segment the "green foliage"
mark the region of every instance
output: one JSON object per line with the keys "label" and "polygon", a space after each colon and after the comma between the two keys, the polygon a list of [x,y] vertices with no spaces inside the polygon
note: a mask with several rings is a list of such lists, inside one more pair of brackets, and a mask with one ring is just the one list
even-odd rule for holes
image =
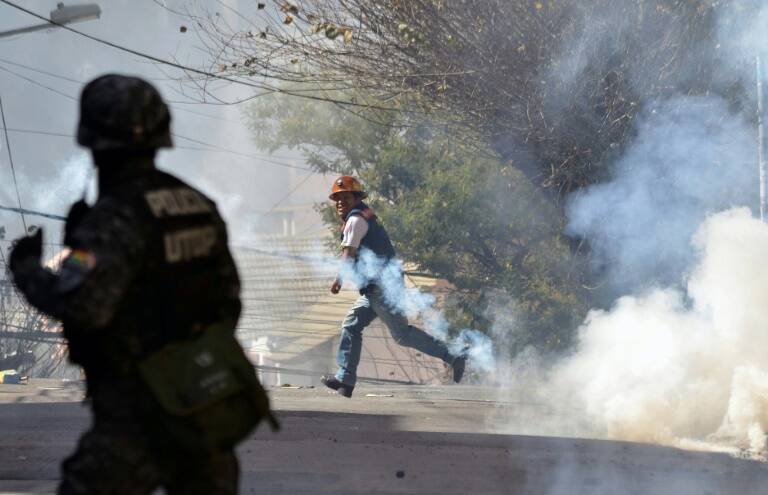
{"label": "green foliage", "polygon": [[[327,103],[310,102],[278,96],[254,104],[249,111],[257,144],[272,150],[284,146],[302,149],[313,167],[321,172],[350,173],[360,176],[370,191],[370,201],[390,234],[402,260],[418,264],[419,270],[447,280],[455,286],[449,315],[456,327],[467,326],[486,328],[493,324],[493,308],[487,303],[497,291],[507,294],[516,301],[517,323],[513,347],[533,345],[543,350],[559,350],[568,346],[576,324],[585,313],[584,293],[572,268],[575,264],[571,250],[561,235],[561,218],[550,202],[541,196],[519,170],[491,152],[464,144],[463,136],[451,135],[420,122],[397,122],[393,113],[369,110],[361,116]],[[333,229],[339,228],[337,222],[329,216]]]}

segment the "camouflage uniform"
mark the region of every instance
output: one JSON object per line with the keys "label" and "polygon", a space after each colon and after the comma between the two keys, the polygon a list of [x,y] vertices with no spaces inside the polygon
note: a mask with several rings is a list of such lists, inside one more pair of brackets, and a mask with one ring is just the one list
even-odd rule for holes
{"label": "camouflage uniform", "polygon": [[98,200],[90,210],[80,205],[80,219],[70,215],[66,229],[70,253],[57,274],[41,266],[35,257],[18,254],[11,264],[15,283],[33,306],[63,322],[64,334],[69,343],[70,359],[84,368],[94,421],[89,431],[83,435],[74,454],[64,461],[60,494],[149,494],[161,485],[171,494],[228,494],[237,492],[238,466],[233,449],[202,448],[192,451],[182,446],[165,428],[168,417],[137,371],[139,361],[171,342],[183,340],[213,324],[223,322],[232,332],[240,312],[239,281],[236,268],[227,246],[227,230],[213,202],[178,179],[154,168],[152,156],[142,155],[111,167],[99,166],[100,191]]}
{"label": "camouflage uniform", "polygon": [[[38,266],[17,272],[14,281],[35,307],[63,321],[64,333],[69,342],[71,361],[84,366],[95,424],[81,439],[77,452],[65,461],[61,493],[114,493],[134,485],[129,493],[149,493],[161,483],[179,493],[236,493],[238,465],[232,452],[200,452],[179,454],[172,438],[166,438],[157,417],[164,414],[137,374],[136,362],[174,339],[185,338],[194,328],[221,321],[236,322],[240,311],[238,275],[227,247],[226,229],[212,202],[174,177],[151,168],[140,170],[133,169],[125,171],[115,187],[106,188],[93,208],[72,232],[71,253],[66,259],[58,275]],[[155,200],[153,210],[147,198]],[[178,203],[185,196],[187,203]]]}

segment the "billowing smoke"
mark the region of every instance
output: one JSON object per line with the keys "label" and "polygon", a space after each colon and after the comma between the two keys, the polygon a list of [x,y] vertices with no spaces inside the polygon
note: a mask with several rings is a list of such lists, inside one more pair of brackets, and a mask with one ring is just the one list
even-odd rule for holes
{"label": "billowing smoke", "polygon": [[768,47],[768,10],[763,6],[757,7],[744,5],[739,8],[721,9],[718,25],[718,48],[722,54],[721,58],[724,70],[743,72],[747,79],[752,79],[755,73],[750,72],[754,65],[756,55],[766,56]]}
{"label": "billowing smoke", "polygon": [[731,115],[724,100],[711,98],[679,97],[650,109],[640,119],[637,125],[637,137],[631,149],[614,166],[614,180],[591,188],[571,200],[567,233],[588,238],[600,263],[605,264],[610,283],[620,292],[657,283],[680,284],[684,273],[689,268],[693,253],[690,238],[707,215],[735,205],[757,205],[759,188],[756,168],[757,154],[754,133],[740,115]]}
{"label": "billowing smoke", "polygon": [[[621,296],[601,309],[592,309],[578,331],[578,346],[571,355],[547,371],[533,352],[523,353],[497,374],[500,380],[513,384],[553,410],[568,411],[539,428],[536,433],[588,435],[706,449],[746,449],[765,456],[768,425],[768,268],[763,260],[768,249],[768,227],[754,217],[758,206],[757,132],[748,115],[757,107],[748,89],[737,99],[681,95],[648,102],[634,123],[634,141],[613,164],[610,179],[569,198],[567,233],[589,240],[595,269],[607,283],[597,290]],[[767,9],[762,12],[732,10],[721,19],[719,53],[706,54],[723,61],[723,70],[738,70],[743,85],[753,84],[756,52],[768,46]],[[514,335],[514,314],[500,314],[496,323],[506,335]]]}
{"label": "billowing smoke", "polygon": [[[80,152],[56,164],[52,175],[44,180],[40,180],[28,174],[19,174],[18,180],[23,202],[22,206],[26,209],[61,216],[66,216],[70,205],[84,196],[92,203],[96,196],[96,173],[88,153]],[[46,245],[45,256],[52,256],[60,251],[64,225],[63,221],[35,215],[25,215],[27,227],[35,226],[42,227],[44,231],[44,241]],[[10,225],[13,229],[10,238],[16,237],[24,233],[18,215],[13,215],[13,221]],[[17,201],[12,201],[10,205],[15,205]]]}
{"label": "billowing smoke", "polygon": [[24,206],[35,210],[63,215],[66,215],[67,207],[85,195],[92,202],[96,196],[96,172],[88,153],[84,151],[69,157],[58,165],[53,177],[49,177],[47,181],[34,180],[26,176],[22,180],[20,187],[24,190],[27,201]]}
{"label": "billowing smoke", "polygon": [[[380,288],[386,302],[397,311],[411,319],[419,318],[424,326],[424,330],[436,338],[447,342],[449,338],[449,324],[443,313],[436,305],[436,300],[433,295],[415,288],[407,288],[403,282],[403,269],[400,261],[396,259],[389,260],[379,257],[369,249],[361,249],[357,263],[346,262],[342,265],[340,273],[346,281],[350,281],[359,287],[364,287],[373,281]],[[448,344],[452,353],[457,355],[466,352],[473,368],[486,373],[492,371],[496,365],[490,338],[476,329],[461,329]]]}
{"label": "billowing smoke", "polygon": [[762,260],[768,247],[768,226],[753,218],[748,208],[739,208],[712,215],[702,225],[693,240],[699,260],[689,278],[686,289],[655,288],[641,294],[623,297],[609,311],[591,311],[580,331],[580,351],[556,370],[551,383],[556,389],[577,391],[590,418],[605,429],[607,435],[614,438],[685,445],[687,440],[725,441],[760,452],[765,449],[768,424],[768,373],[765,358],[768,354],[768,334],[764,331],[768,316],[768,268]]}

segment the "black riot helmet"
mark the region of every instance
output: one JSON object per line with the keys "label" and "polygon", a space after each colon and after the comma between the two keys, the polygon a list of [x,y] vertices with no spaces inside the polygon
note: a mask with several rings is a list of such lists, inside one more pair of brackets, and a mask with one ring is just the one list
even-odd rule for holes
{"label": "black riot helmet", "polygon": [[88,83],[83,89],[80,100],[80,119],[77,134],[77,143],[96,151],[123,150],[140,151],[172,146],[170,131],[170,113],[158,91],[149,83],[139,78],[115,74],[109,74],[97,78]]}

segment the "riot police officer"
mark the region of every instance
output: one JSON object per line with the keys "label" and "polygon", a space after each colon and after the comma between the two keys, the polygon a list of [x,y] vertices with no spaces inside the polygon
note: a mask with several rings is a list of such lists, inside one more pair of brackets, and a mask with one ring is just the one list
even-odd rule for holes
{"label": "riot police officer", "polygon": [[40,265],[42,232],[20,239],[11,253],[10,266],[16,286],[37,309],[62,321],[71,361],[84,367],[94,424],[82,437],[75,452],[63,462],[59,494],[150,493],[162,485],[168,493],[199,494],[236,493],[239,475],[233,447],[265,417],[273,421],[266,396],[233,334],[240,313],[239,278],[227,244],[227,229],[212,200],[177,178],[156,169],[154,160],[157,148],[171,147],[169,110],[154,87],[139,78],[108,74],[86,84],[81,96],[77,143],[90,149],[98,172],[99,196],[92,208],[79,201],[70,210],[65,229],[65,243],[71,250],[57,274]]}

